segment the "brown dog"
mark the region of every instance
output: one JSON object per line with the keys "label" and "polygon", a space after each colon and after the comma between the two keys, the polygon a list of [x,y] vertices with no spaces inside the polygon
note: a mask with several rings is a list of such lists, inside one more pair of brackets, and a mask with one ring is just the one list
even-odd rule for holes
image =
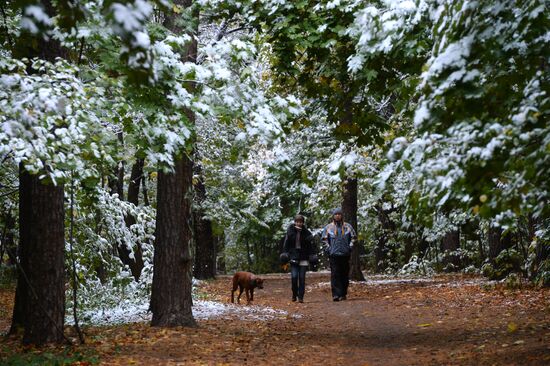
{"label": "brown dog", "polygon": [[253,301],[254,291],[255,288],[263,289],[263,279],[260,278],[249,272],[237,272],[233,277],[233,283],[231,295],[231,302],[234,303],[234,293],[239,287],[239,294],[237,298],[237,302],[240,303],[240,298],[242,294],[244,289],[246,294],[247,304],[250,304],[251,301]]}

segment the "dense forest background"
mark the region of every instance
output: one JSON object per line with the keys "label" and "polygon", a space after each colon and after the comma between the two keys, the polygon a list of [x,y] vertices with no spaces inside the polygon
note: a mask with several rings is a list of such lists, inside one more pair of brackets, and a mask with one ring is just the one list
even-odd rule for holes
{"label": "dense forest background", "polygon": [[[541,286],[550,286],[550,82],[550,18],[545,0],[444,1],[440,0],[376,1],[249,1],[185,0],[131,1],[23,0],[1,2],[0,41],[0,276],[18,276],[14,328],[23,327],[30,342],[58,339],[65,308],[83,312],[125,302],[129,304],[150,298],[154,324],[191,324],[191,277],[202,279],[241,269],[262,273],[282,271],[278,260],[285,229],[297,212],[306,215],[308,227],[316,232],[329,222],[332,208],[342,206],[347,220],[357,229],[360,241],[352,256],[352,278],[362,280],[365,272],[430,275],[441,272],[477,273],[512,284],[527,280]],[[33,328],[42,310],[48,313],[50,333]],[[58,305],[45,310],[35,304],[45,299]]]}

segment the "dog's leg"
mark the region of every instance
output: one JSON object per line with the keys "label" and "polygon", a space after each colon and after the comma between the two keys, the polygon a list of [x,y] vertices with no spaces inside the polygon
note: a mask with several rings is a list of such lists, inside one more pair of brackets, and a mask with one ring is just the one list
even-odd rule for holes
{"label": "dog's leg", "polygon": [[231,294],[231,302],[234,303],[234,293],[237,289],[238,285],[237,280],[234,276],[233,280],[233,284]]}
{"label": "dog's leg", "polygon": [[237,299],[237,303],[240,304],[240,299],[243,292],[243,286],[240,285],[239,288],[239,294]]}
{"label": "dog's leg", "polygon": [[254,288],[251,288],[250,291],[250,302],[252,302],[254,298]]}
{"label": "dog's leg", "polygon": [[249,290],[247,287],[246,292],[247,305],[248,304],[250,304],[250,300],[251,302],[250,297]]}

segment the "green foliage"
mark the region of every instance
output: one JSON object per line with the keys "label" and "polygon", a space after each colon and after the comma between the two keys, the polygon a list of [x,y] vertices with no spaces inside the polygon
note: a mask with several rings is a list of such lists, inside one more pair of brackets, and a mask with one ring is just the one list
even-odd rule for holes
{"label": "green foliage", "polygon": [[358,31],[354,31],[354,24],[357,15],[367,4],[345,1],[338,5],[327,2],[307,1],[282,3],[237,1],[227,2],[211,1],[217,5],[217,9],[232,14],[236,12],[242,14],[246,23],[260,32],[263,41],[269,43],[271,52],[268,60],[273,71],[272,78],[281,89],[298,91],[309,101],[308,108],[312,110],[321,108],[330,122],[335,124],[334,131],[337,136],[346,138],[355,137],[360,144],[382,141],[380,134],[388,128],[387,117],[377,108],[380,101],[386,98],[405,104],[413,90],[414,84],[406,81],[410,73],[419,73],[429,47],[428,32],[411,32],[403,43],[406,47],[402,48],[396,47],[389,56],[380,52],[355,60]]}
{"label": "green foliage", "polygon": [[[17,278],[17,271],[16,267],[12,266],[5,266],[7,265],[0,264],[0,288],[11,288],[15,286]],[[1,263],[1,259],[0,257],[0,261]]]}
{"label": "green foliage", "polygon": [[0,359],[2,365],[11,366],[66,366],[80,363],[85,364],[94,365],[99,364],[99,358],[92,350],[76,351],[72,348],[67,347],[60,352],[30,352],[21,354],[19,353],[15,353],[11,350],[5,349],[3,353],[8,355],[4,359]]}
{"label": "green foliage", "polygon": [[522,264],[524,259],[517,251],[512,249],[502,251],[495,259],[493,263],[487,263],[483,265],[482,270],[483,275],[491,279],[500,280],[506,278],[509,274],[513,272],[517,273],[521,273]]}
{"label": "green foliage", "polygon": [[535,279],[535,282],[538,286],[543,287],[550,287],[550,260],[546,258],[541,264],[537,272],[537,275]]}

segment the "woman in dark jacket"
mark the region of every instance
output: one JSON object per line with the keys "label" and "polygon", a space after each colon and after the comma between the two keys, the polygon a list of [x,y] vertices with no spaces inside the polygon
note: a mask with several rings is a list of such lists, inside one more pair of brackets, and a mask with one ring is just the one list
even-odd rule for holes
{"label": "woman in dark jacket", "polygon": [[314,254],[313,249],[313,237],[311,233],[305,226],[305,218],[301,215],[297,215],[293,221],[295,222],[288,227],[284,242],[284,252],[288,254],[290,260],[291,272],[292,294],[292,302],[297,300],[303,304],[305,289],[305,275],[308,268],[310,255]]}

